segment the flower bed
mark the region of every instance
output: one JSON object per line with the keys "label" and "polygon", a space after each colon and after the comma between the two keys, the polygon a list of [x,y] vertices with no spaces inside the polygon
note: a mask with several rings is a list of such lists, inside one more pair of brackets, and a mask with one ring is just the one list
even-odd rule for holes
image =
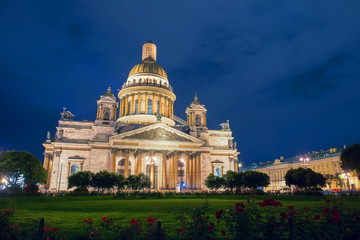
{"label": "flower bed", "polygon": [[[114,216],[104,216],[100,219],[94,219],[90,216],[77,224],[81,225],[85,233],[82,239],[194,239],[198,240],[205,239],[360,239],[360,212],[347,210],[341,202],[327,200],[321,208],[312,209],[308,206],[298,210],[294,205],[286,207],[279,201],[272,199],[257,200],[252,195],[248,200],[236,203],[227,209],[220,209],[215,212],[210,212],[207,202],[200,208],[194,208],[190,214],[183,213],[179,215],[177,225],[173,228],[168,228],[158,220],[153,217],[143,219],[133,218],[128,222],[124,222]],[[42,239],[67,239],[72,236],[66,236],[65,230],[45,224],[39,229],[35,228],[32,233],[25,232],[23,226],[10,220],[15,210],[9,209],[1,212],[0,217],[0,239],[25,239],[39,239],[39,233]]]}

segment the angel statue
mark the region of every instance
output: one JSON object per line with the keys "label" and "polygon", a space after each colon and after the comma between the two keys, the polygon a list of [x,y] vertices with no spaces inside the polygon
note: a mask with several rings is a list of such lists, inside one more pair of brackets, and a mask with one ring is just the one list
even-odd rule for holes
{"label": "angel statue", "polygon": [[72,121],[74,116],[70,111],[66,111],[66,109],[67,108],[63,107],[63,112],[59,114],[61,114],[61,120],[68,121]]}
{"label": "angel statue", "polygon": [[220,125],[222,129],[220,130],[225,131],[231,131],[230,128],[229,120],[228,119],[226,123],[221,123]]}

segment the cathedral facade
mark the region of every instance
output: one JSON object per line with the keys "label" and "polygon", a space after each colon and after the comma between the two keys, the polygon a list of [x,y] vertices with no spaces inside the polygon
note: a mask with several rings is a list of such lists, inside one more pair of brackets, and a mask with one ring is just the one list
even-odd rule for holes
{"label": "cathedral facade", "polygon": [[199,102],[196,96],[194,100],[186,110],[187,121],[173,115],[173,109],[176,98],[165,71],[156,61],[156,46],[151,40],[143,44],[142,61],[134,66],[130,72],[126,81],[118,93],[118,100],[111,92],[110,86],[107,91],[97,102],[97,114],[95,122],[85,121],[74,121],[72,114],[64,109],[57,129],[55,138],[51,139],[49,135],[45,143],[44,162],[44,167],[48,172],[48,180],[43,188],[52,191],[60,191],[67,190],[67,178],[74,173],[81,171],[90,171],[95,173],[102,170],[116,172],[125,176],[142,173],[148,175],[151,181],[151,188],[158,190],[172,190],[181,188],[183,190],[197,190],[206,189],[204,181],[210,173],[221,176],[229,170],[238,171],[238,152],[228,122],[220,124],[221,130],[211,130],[206,127],[206,107]]}

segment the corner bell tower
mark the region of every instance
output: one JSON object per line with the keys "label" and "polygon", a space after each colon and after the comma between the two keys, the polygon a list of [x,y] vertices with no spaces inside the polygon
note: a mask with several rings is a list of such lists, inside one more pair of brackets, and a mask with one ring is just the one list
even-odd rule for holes
{"label": "corner bell tower", "polygon": [[207,129],[206,124],[206,114],[207,110],[198,100],[197,94],[195,92],[195,97],[193,102],[191,104],[186,110],[187,118],[187,125],[190,130],[190,134],[192,132],[196,137],[200,137],[201,132],[206,132]]}
{"label": "corner bell tower", "polygon": [[116,114],[118,106],[118,104],[115,97],[111,92],[111,90],[110,86],[109,86],[106,93],[100,97],[100,98],[97,102],[97,113],[96,122],[95,120],[96,125],[108,125],[112,126],[113,125],[115,120],[116,120]]}

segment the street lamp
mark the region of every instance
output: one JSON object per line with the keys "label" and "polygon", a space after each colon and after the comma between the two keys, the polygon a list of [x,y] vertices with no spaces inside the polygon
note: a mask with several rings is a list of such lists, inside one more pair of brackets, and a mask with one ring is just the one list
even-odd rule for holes
{"label": "street lamp", "polygon": [[242,164],[240,163],[238,164],[239,172],[241,172],[241,170]]}
{"label": "street lamp", "polygon": [[300,164],[306,167],[304,168],[308,168],[306,166],[309,164],[307,163],[311,160],[307,157],[305,158],[301,157],[299,160],[304,163]]}

